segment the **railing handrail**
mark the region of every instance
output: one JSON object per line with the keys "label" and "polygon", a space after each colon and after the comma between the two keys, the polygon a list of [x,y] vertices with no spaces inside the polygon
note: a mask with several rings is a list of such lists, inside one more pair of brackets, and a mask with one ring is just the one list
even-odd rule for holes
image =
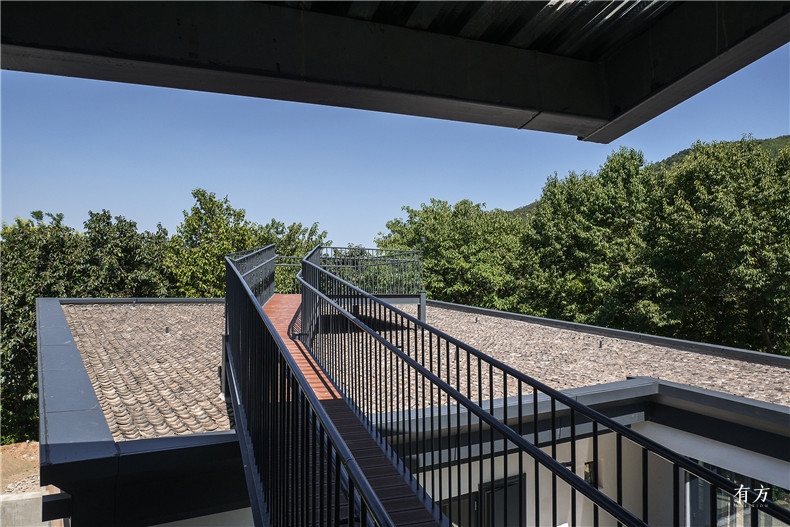
{"label": "railing handrail", "polygon": [[[487,412],[414,359],[384,338],[356,317],[306,281],[299,273],[298,278],[303,286],[320,296],[359,328],[368,334],[411,367],[418,373],[454,399],[468,411],[522,450],[527,452],[549,470],[622,523],[635,526],[647,526],[647,524],[608,496],[602,493],[556,460],[525,439],[510,427],[505,425],[491,414]],[[317,268],[322,272],[327,272],[309,261],[305,261],[306,264]]]}
{"label": "railing handrail", "polygon": [[[403,311],[331,273],[305,258],[302,262],[315,268],[320,272],[328,274],[361,296],[378,303],[395,312],[416,325],[440,337],[470,353],[480,360],[529,385],[543,392],[564,405],[588,417],[651,452],[682,468],[689,473],[717,487],[734,498],[740,490],[741,496],[745,491],[749,503],[761,502],[760,510],[790,525],[790,511],[769,500],[762,501],[762,497],[751,489],[741,488],[729,479],[703,466],[640,434],[597,411],[521,372],[491,357]],[[356,325],[366,326],[354,316],[349,314]],[[390,344],[396,353],[403,354],[400,349]],[[299,272],[298,278],[304,285],[305,281]],[[374,331],[369,328],[365,331]],[[376,332],[372,332],[376,335],[381,336]]]}
{"label": "railing handrail", "polygon": [[250,249],[230,254],[225,257],[235,264],[237,264],[251,258],[259,253],[261,253],[269,249],[274,249],[274,244],[269,244],[269,245],[253,249]]}
{"label": "railing handrail", "polygon": [[255,295],[230,258],[226,257],[237,278],[244,287],[246,294],[255,301],[256,310],[275,340],[281,356],[287,363],[303,394],[340,457],[359,494],[363,497],[372,514],[381,525],[395,527],[395,525],[362,471],[353,455],[312,389],[306,378],[290,353],[286,353],[282,350],[287,349],[282,339],[264,312],[262,303],[258,302]]}
{"label": "railing handrail", "polygon": [[422,251],[413,249],[381,248],[355,247],[328,246],[321,246],[322,256],[327,256],[323,253],[327,253],[330,251],[335,251],[339,253],[346,251],[353,252],[384,253],[385,255],[392,254],[418,254]]}

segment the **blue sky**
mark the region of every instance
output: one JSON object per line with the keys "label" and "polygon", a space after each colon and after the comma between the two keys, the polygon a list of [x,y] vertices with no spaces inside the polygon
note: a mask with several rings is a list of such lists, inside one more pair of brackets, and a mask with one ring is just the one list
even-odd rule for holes
{"label": "blue sky", "polygon": [[585,143],[568,136],[270,100],[2,71],[2,220],[9,223],[17,216],[28,218],[30,211],[63,212],[66,223],[80,230],[90,211],[107,210],[137,222],[140,230],[153,230],[159,222],[172,233],[194,201],[190,191],[199,186],[228,199],[234,207],[246,209],[248,219],[265,224],[272,218],[284,222],[319,223],[336,245],[357,244],[370,245],[389,219],[403,217],[402,206],[418,207],[433,197],[454,203],[462,199],[485,203],[488,208],[514,209],[538,199],[548,175],[596,170],[621,145],[641,150],[648,161],[659,161],[697,141],[737,140],[747,133],[761,139],[790,134],[790,45],[786,45],[607,146]]}

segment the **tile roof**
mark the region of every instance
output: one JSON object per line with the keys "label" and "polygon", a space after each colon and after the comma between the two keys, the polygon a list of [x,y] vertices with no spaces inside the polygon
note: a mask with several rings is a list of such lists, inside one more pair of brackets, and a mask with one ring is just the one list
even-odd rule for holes
{"label": "tile roof", "polygon": [[231,429],[218,375],[224,330],[224,303],[176,302],[107,302],[62,304],[63,311],[115,441],[130,440]]}
{"label": "tile roof", "polygon": [[[118,441],[230,429],[228,414],[217,374],[221,359],[222,336],[224,331],[224,305],[220,303],[191,303],[175,301],[151,303],[124,302],[84,304],[63,304],[63,310],[114,438]],[[622,380],[629,376],[647,376],[778,404],[790,406],[790,390],[787,386],[788,369],[698,353],[513,320],[428,306],[428,323],[551,386],[561,390]],[[408,312],[414,306],[401,306]]]}
{"label": "tile roof", "polygon": [[[564,390],[624,380],[628,377],[646,376],[790,407],[790,368],[770,365],[638,342],[499,317],[464,312],[429,305],[427,309],[427,323],[526,374],[558,390]],[[413,305],[403,310],[415,312]]]}

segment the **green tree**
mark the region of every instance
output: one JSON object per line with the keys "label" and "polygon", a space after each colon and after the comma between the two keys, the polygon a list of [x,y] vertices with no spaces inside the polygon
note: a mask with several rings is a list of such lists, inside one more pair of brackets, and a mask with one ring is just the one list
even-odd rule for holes
{"label": "green tree", "polygon": [[163,263],[168,241],[168,232],[158,224],[156,233],[146,231],[139,234],[136,222],[128,220],[121,216],[112,217],[109,211],[103,210],[97,213],[89,211],[89,218],[85,223],[84,237],[87,251],[82,263],[83,273],[82,296],[97,297],[163,297],[169,294],[173,280],[169,268]]}
{"label": "green tree", "polygon": [[579,322],[619,327],[645,324],[644,317],[652,314],[652,306],[638,304],[645,298],[645,291],[654,286],[650,272],[640,261],[642,246],[641,232],[647,219],[646,194],[650,185],[650,172],[645,169],[642,153],[624,148],[611,155],[597,173],[571,173],[565,180],[554,176],[549,178],[538,201],[528,219],[528,228],[522,240],[523,248],[522,275],[526,277],[520,310],[527,313]]}
{"label": "green tree", "polygon": [[222,297],[225,290],[225,270],[224,259],[226,255],[275,243],[276,253],[286,256],[303,256],[316,245],[325,243],[327,232],[319,230],[317,222],[306,228],[300,223],[286,225],[273,219],[269,224],[262,226],[246,219],[246,211],[232,207],[227,196],[220,200],[214,194],[198,188],[191,192],[196,201],[190,211],[184,211],[184,220],[177,228],[177,234],[172,236],[169,243],[165,262],[175,278],[177,294],[188,297]]}
{"label": "green tree", "polygon": [[314,223],[309,227],[305,227],[300,223],[294,223],[287,226],[273,218],[270,222],[262,227],[258,245],[263,246],[275,244],[275,251],[279,258],[275,273],[275,291],[282,293],[295,293],[299,291],[299,283],[296,277],[301,268],[299,261],[318,245],[331,245],[331,240],[327,240],[327,232],[319,230],[318,223]]}
{"label": "green tree", "polygon": [[664,289],[660,303],[669,320],[672,336],[758,350],[790,354],[790,148],[773,157],[752,139],[733,143],[695,144],[688,156],[667,170],[660,171],[655,202],[656,216],[644,236],[650,263]]}
{"label": "green tree", "polygon": [[184,220],[177,228],[177,233],[171,237],[165,259],[165,263],[173,274],[176,285],[176,294],[187,297],[220,297],[224,295],[225,287],[225,272],[224,259],[225,255],[253,248],[259,245],[261,240],[261,228],[245,218],[246,214],[243,209],[236,209],[231,206],[227,196],[221,200],[217,199],[215,194],[199,188],[191,192],[196,201],[190,211],[183,211]]}
{"label": "green tree", "polygon": [[461,200],[453,206],[444,201],[432,199],[430,205],[422,204],[419,210],[404,206],[408,218],[388,221],[386,226],[389,232],[376,238],[377,247],[384,248],[421,250],[422,254],[425,290],[430,298],[464,304],[507,310],[515,308],[519,282],[516,272],[519,260],[520,239],[525,228],[524,221],[500,209],[486,211],[483,204],[475,204],[468,200]]}
{"label": "green tree", "polygon": [[274,243],[276,254],[284,256],[294,256],[305,257],[316,245],[331,245],[331,240],[327,240],[328,232],[319,230],[319,223],[314,223],[309,227],[305,227],[300,223],[293,223],[287,226],[273,218],[269,223],[263,226],[260,231],[258,244],[262,246]]}

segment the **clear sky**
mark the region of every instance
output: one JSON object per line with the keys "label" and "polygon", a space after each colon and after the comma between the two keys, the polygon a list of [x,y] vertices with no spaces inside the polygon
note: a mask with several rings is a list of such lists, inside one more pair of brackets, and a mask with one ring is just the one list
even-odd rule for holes
{"label": "clear sky", "polygon": [[319,223],[336,245],[362,244],[370,247],[389,219],[403,217],[402,206],[418,207],[434,198],[454,203],[462,199],[485,203],[488,209],[511,210],[537,200],[548,175],[597,170],[609,154],[623,145],[641,150],[648,161],[659,161],[697,141],[738,140],[745,134],[766,138],[790,134],[790,45],[786,45],[609,145],[585,143],[569,136],[270,100],[2,71],[2,220],[8,223],[35,210],[64,213],[66,223],[80,230],[90,211],[106,210],[136,221],[140,230],[154,230],[159,222],[172,234],[194,201],[190,191],[199,186],[228,199],[234,207],[246,209],[248,219],[267,224],[272,217],[283,222]]}

